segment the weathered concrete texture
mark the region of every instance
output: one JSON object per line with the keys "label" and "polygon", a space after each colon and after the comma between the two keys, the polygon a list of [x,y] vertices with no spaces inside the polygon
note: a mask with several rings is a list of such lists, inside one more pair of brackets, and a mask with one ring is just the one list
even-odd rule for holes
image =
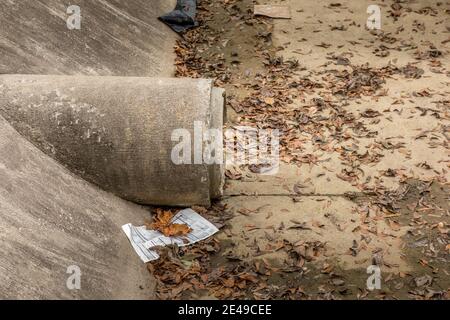
{"label": "weathered concrete texture", "polygon": [[[171,128],[184,127],[192,132],[193,120],[210,119],[211,123],[222,125],[222,113],[209,113],[208,106],[223,104],[222,91],[211,88],[210,81],[193,81],[185,86],[177,80],[151,80],[147,78],[83,78],[78,75],[107,76],[173,76],[174,46],[177,35],[156,18],[174,9],[176,0],[95,0],[8,0],[0,2],[0,74],[63,74],[77,77],[3,77],[1,104],[5,115],[28,140],[23,137],[0,115],[0,239],[0,298],[13,299],[109,299],[113,298],[147,299],[153,297],[153,282],[144,265],[134,253],[119,226],[125,223],[141,224],[147,215],[146,210],[102,190],[76,176],[73,172],[123,197],[140,202],[162,203],[181,195],[179,205],[192,202],[207,203],[210,197],[220,195],[223,182],[222,166],[171,167],[168,154]],[[79,266],[82,273],[80,290],[67,290],[67,268],[71,265]],[[67,29],[67,7],[77,4],[81,10],[81,30]],[[170,171],[170,187],[159,181]],[[197,180],[187,180],[194,169]],[[162,198],[154,199],[154,192],[159,192]],[[208,181],[208,175],[216,177]]]}
{"label": "weathered concrete texture", "polygon": [[221,89],[212,90],[212,80],[143,78],[132,77],[40,76],[4,75],[0,77],[0,113],[23,135],[47,154],[66,166],[81,177],[123,198],[139,203],[165,205],[209,205],[211,197],[218,197],[221,193],[224,178],[222,165],[192,164],[177,165],[171,159],[172,148],[180,141],[172,141],[172,134],[175,129],[187,129],[191,134],[192,150],[194,154],[194,121],[200,121],[205,129],[214,128],[221,129],[224,104]]}
{"label": "weathered concrete texture", "polygon": [[[127,239],[120,229],[121,225],[128,222],[137,224],[142,222],[148,214],[146,210],[140,206],[122,200],[76,177],[66,169],[40,151],[21,136],[0,115],[0,230],[0,299],[88,299],[151,298],[153,287],[145,266],[131,249]],[[80,266],[81,274],[81,290],[68,290],[66,283],[68,277],[67,268],[72,265]]]}
{"label": "weathered concrete texture", "polygon": [[[8,0],[0,2],[0,73],[53,74],[117,75],[126,76],[171,76],[174,70],[173,63],[174,58],[173,45],[177,36],[171,29],[156,19],[160,15],[170,11],[174,8],[176,1],[146,0],[79,0],[75,1],[65,0]],[[66,22],[70,15],[66,9],[71,5],[78,5],[81,10],[81,30],[69,30]]]}

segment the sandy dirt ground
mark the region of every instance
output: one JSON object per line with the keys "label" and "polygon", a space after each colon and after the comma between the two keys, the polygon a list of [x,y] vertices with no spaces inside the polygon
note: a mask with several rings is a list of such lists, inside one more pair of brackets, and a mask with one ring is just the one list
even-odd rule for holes
{"label": "sandy dirt ground", "polygon": [[[292,19],[274,19],[253,16],[253,2],[249,0],[223,0],[219,1],[200,1],[199,15],[200,27],[187,33],[176,47],[178,76],[217,78],[216,84],[227,89],[228,128],[244,125],[281,131],[281,163],[278,173],[264,176],[257,165],[228,166],[225,197],[211,208],[195,208],[221,227],[221,232],[207,242],[185,249],[166,252],[166,257],[148,267],[159,281],[158,294],[159,298],[349,299],[448,299],[450,284],[449,253],[449,151],[448,147],[450,92],[450,3],[446,1],[380,1],[381,30],[368,30],[366,26],[368,1],[294,1],[279,1],[270,3],[289,6]],[[381,272],[381,287],[372,291],[367,288],[367,267],[376,265]]]}

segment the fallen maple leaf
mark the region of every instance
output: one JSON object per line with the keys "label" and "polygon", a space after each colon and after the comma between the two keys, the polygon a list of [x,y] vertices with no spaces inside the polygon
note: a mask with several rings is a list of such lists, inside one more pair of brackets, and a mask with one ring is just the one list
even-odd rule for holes
{"label": "fallen maple leaf", "polygon": [[161,209],[157,209],[155,218],[152,223],[146,225],[148,229],[156,230],[161,232],[166,236],[182,236],[186,235],[192,231],[190,227],[184,224],[177,224],[171,222],[174,215],[171,211],[165,211]]}
{"label": "fallen maple leaf", "polygon": [[161,229],[163,230],[159,230],[166,236],[184,236],[191,232],[192,230],[191,228],[184,224],[171,224]]}

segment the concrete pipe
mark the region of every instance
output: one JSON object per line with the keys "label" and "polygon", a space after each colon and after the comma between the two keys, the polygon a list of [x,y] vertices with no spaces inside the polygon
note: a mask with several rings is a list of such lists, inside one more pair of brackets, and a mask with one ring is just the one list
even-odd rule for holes
{"label": "concrete pipe", "polygon": [[30,75],[0,75],[0,114],[21,134],[41,150],[81,177],[125,199],[142,204],[171,205],[178,206],[209,205],[211,199],[221,195],[224,181],[223,165],[202,163],[196,164],[177,164],[172,161],[171,154],[175,144],[171,134],[177,129],[186,129],[194,138],[194,122],[201,122],[203,130],[213,128],[221,129],[223,121],[224,98],[222,89],[214,88],[211,80],[199,79],[181,79],[134,77],[39,76]]}

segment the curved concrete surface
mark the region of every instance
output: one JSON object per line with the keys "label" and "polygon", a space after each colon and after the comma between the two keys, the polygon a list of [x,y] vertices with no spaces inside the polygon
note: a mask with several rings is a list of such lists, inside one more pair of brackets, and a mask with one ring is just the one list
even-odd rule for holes
{"label": "curved concrete surface", "polygon": [[[173,47],[177,35],[167,26],[156,18],[162,14],[169,12],[175,7],[176,0],[76,0],[1,0],[0,5],[0,74],[20,73],[25,74],[67,74],[141,76],[172,76],[174,68],[173,64],[174,58]],[[81,30],[68,30],[66,22],[70,15],[66,13],[68,7],[75,4],[81,8]]]}
{"label": "curved concrete surface", "polygon": [[[69,299],[73,298],[88,299],[142,298],[147,299],[152,297],[152,281],[144,265],[131,249],[127,239],[119,228],[122,224],[130,222],[140,224],[148,214],[144,208],[113,196],[80,179],[43,153],[22,137],[0,116],[0,209],[0,299]],[[66,285],[68,277],[67,268],[72,265],[79,266],[81,273],[81,290],[69,290]]]}
{"label": "curved concrete surface", "polygon": [[0,80],[0,113],[25,137],[50,156],[67,166],[70,170],[89,181],[125,199],[144,204],[187,206],[192,205],[209,205],[211,197],[216,197],[221,194],[224,176],[222,165],[210,166],[206,164],[174,164],[171,158],[172,149],[179,141],[172,142],[172,132],[176,129],[187,129],[194,140],[194,121],[200,121],[206,130],[216,124],[218,129],[222,128],[223,96],[213,96],[212,80],[199,79],[116,77],[1,75]]}
{"label": "curved concrete surface", "polygon": [[[144,157],[127,163],[128,156],[149,154],[152,149],[138,149],[142,145],[158,143],[147,138],[152,134],[145,121],[151,114],[141,106],[155,109],[156,105],[143,103],[150,101],[171,105],[171,109],[153,119],[153,130],[158,120],[167,125],[169,119],[197,104],[216,105],[223,103],[222,92],[203,80],[184,87],[174,79],[174,88],[181,90],[174,96],[170,87],[158,97],[149,93],[159,91],[142,78],[106,78],[102,80],[82,79],[79,75],[102,76],[134,76],[171,77],[174,70],[173,48],[177,35],[156,18],[174,8],[176,0],[76,0],[0,0],[0,74],[47,74],[76,76],[72,78],[41,77],[30,82],[21,76],[2,76],[4,96],[0,96],[3,114],[9,118],[11,124],[0,115],[0,290],[0,298],[15,299],[71,299],[152,298],[154,281],[132,249],[120,228],[125,223],[141,224],[148,214],[144,208],[115,196],[82,179],[75,172],[117,194],[136,201],[147,202],[138,194],[145,178],[158,178],[157,172],[140,177],[136,171],[147,166]],[[206,202],[206,189],[212,197],[220,195],[223,173],[218,166],[201,167],[196,174],[211,176],[209,188],[204,180],[200,190],[202,196],[188,201]],[[68,6],[78,4],[81,10],[81,30],[68,30],[66,23]],[[72,265],[80,266],[81,274],[81,290],[68,290],[66,269]],[[177,184],[186,191],[197,183],[178,178],[184,174],[179,166]],[[69,124],[77,115],[82,124],[63,127],[55,125],[60,120]],[[221,112],[209,120],[218,128],[223,120]],[[190,99],[180,98],[196,89],[205,91]],[[135,124],[146,133],[139,136],[139,130],[128,130],[127,121]],[[98,119],[100,115],[107,119],[105,131],[101,131]],[[93,136],[99,137],[100,133],[110,144],[95,143]],[[70,109],[68,97],[74,97],[76,109]],[[165,199],[173,198],[177,193],[167,189]],[[120,135],[133,138],[120,143]],[[27,101],[36,103],[40,107],[33,109]],[[123,171],[118,169],[124,162],[129,166]],[[39,104],[38,99],[45,99],[45,106]],[[133,103],[122,103],[126,98]],[[186,128],[192,130],[192,122]]]}

